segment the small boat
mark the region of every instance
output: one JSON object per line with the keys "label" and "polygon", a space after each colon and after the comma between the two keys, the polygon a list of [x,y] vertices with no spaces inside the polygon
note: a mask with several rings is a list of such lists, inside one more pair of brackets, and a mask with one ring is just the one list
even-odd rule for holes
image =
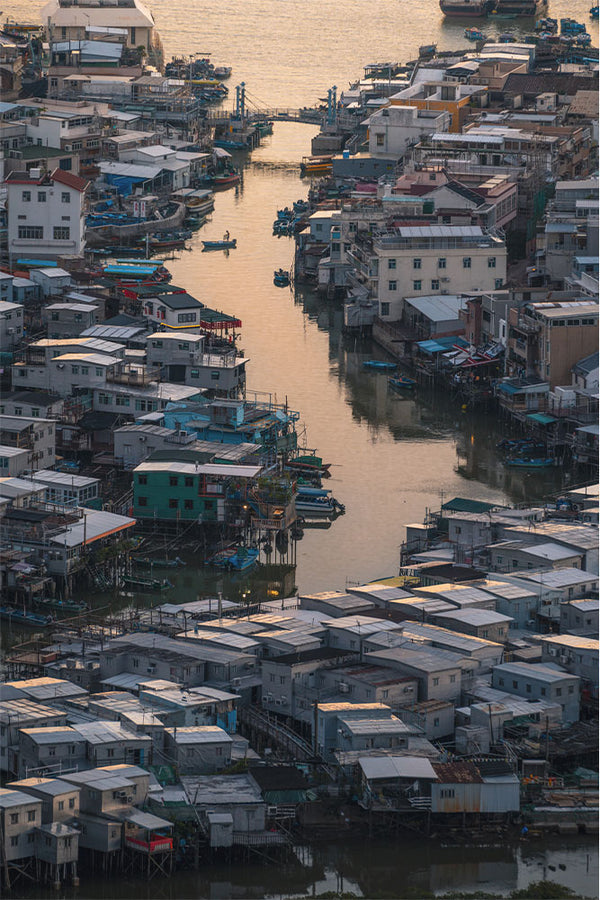
{"label": "small boat", "polygon": [[507,44],[508,43],[515,43],[517,40],[516,36],[511,32],[503,32],[498,37],[498,42]]}
{"label": "small boat", "polygon": [[329,516],[334,514],[335,508],[330,498],[326,497],[306,497],[302,495],[298,495],[295,501],[296,511],[303,514],[305,513],[318,516]]}
{"label": "small boat", "polygon": [[516,457],[512,458],[507,458],[504,462],[504,466],[526,468],[548,468],[556,465],[556,460],[553,458],[535,458]]}
{"label": "small boat", "polygon": [[589,11],[590,16],[594,19],[599,19],[600,13],[600,6],[596,5],[596,6],[591,7]]}
{"label": "small boat", "polygon": [[140,557],[132,557],[132,561],[136,566],[146,568],[166,568],[173,569],[184,566],[187,564],[177,556],[175,559]]}
{"label": "small boat", "polygon": [[240,175],[237,173],[226,173],[215,176],[213,184],[215,189],[221,189],[233,186],[240,182]]}
{"label": "small boat", "polygon": [[428,44],[419,46],[419,59],[430,58],[434,56],[437,50],[437,44],[433,43]]}
{"label": "small boat", "polygon": [[221,568],[233,569],[240,571],[249,568],[257,562],[260,551],[256,548],[248,548],[240,546],[236,548],[230,548],[218,552],[208,560],[208,564]]}
{"label": "small boat", "polygon": [[564,35],[576,35],[586,33],[586,26],[571,18],[562,18],[560,21],[560,32]]}
{"label": "small boat", "polygon": [[260,136],[264,136],[269,135],[273,133],[273,122],[265,120],[263,121],[255,121],[254,126],[257,130]]}
{"label": "small boat", "polygon": [[397,368],[395,363],[372,359],[363,362],[363,367],[378,370],[393,370]]}
{"label": "small boat", "polygon": [[485,36],[481,30],[475,27],[474,27],[464,29],[464,35],[467,39],[471,41],[475,41],[484,40]]}
{"label": "small boat", "polygon": [[388,383],[390,387],[396,390],[414,390],[417,385],[416,381],[406,376],[400,376],[388,377]]}
{"label": "small boat", "polygon": [[131,576],[123,576],[122,581],[123,586],[135,592],[163,592],[173,587],[172,583],[165,579],[161,580],[155,579],[142,579]]}
{"label": "small boat", "polygon": [[215,78],[221,79],[225,79],[230,77],[232,73],[232,66],[215,66],[213,71]]}
{"label": "small boat", "polygon": [[290,470],[302,473],[317,474],[321,476],[328,475],[331,464],[323,462],[321,458],[313,454],[298,455],[293,459],[288,460],[285,467]]}
{"label": "small boat", "polygon": [[326,497],[332,492],[328,489],[326,489],[309,486],[298,482],[297,485],[297,496],[301,495],[307,497]]}
{"label": "small boat", "polygon": [[331,171],[333,167],[333,156],[329,155],[319,156],[304,157],[300,166],[301,175],[320,174],[326,173]]}
{"label": "small boat", "polygon": [[36,613],[26,610],[4,605],[0,607],[0,618],[6,619],[17,624],[26,625],[37,627],[48,627],[55,621],[53,616]]}
{"label": "small boat", "polygon": [[213,146],[219,148],[237,151],[247,151],[251,148],[248,144],[242,141],[237,141],[225,139],[215,139],[213,142]]}
{"label": "small boat", "polygon": [[290,285],[290,277],[289,272],[282,269],[274,271],[274,283],[276,286],[283,287]]}
{"label": "small boat", "polygon": [[236,239],[228,239],[230,240],[210,241],[202,241],[203,246],[203,250],[211,250],[232,249],[236,248],[237,243]]}
{"label": "small boat", "polygon": [[85,612],[89,610],[89,605],[82,601],[78,601],[71,599],[45,598],[38,601],[38,605],[52,609],[53,609],[59,612],[76,614]]}

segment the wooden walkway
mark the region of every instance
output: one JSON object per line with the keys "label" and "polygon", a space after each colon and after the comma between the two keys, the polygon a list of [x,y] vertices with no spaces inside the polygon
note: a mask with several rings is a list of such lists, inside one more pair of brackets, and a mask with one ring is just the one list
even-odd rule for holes
{"label": "wooden walkway", "polygon": [[[277,108],[255,110],[247,112],[247,119],[250,124],[254,122],[267,120],[274,121],[291,121],[315,124],[321,124],[325,114],[324,110],[313,108],[294,109],[290,108]],[[209,110],[206,117],[206,122],[211,125],[227,125],[235,113],[222,110]]]}

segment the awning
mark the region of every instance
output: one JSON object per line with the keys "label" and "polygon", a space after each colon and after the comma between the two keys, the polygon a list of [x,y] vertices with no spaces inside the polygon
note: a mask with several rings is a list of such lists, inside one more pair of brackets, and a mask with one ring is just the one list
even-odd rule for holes
{"label": "awning", "polygon": [[541,413],[533,413],[526,415],[528,419],[536,422],[543,425],[547,425],[553,423],[557,421],[554,417]]}
{"label": "awning", "polygon": [[224,149],[225,148],[215,147],[213,150],[213,155],[218,158],[231,158],[231,153]]}

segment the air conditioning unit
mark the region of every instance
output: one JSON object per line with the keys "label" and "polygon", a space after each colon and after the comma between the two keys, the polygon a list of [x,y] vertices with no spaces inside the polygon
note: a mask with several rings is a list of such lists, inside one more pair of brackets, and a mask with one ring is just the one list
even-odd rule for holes
{"label": "air conditioning unit", "polygon": [[240,685],[241,683],[241,678],[237,677],[239,678],[233,678],[231,681],[231,685],[234,687],[236,687]]}
{"label": "air conditioning unit", "polygon": [[275,705],[281,706],[281,700],[279,699],[275,699]]}
{"label": "air conditioning unit", "polygon": [[144,443],[147,442],[147,436],[143,435],[139,437],[139,441]]}
{"label": "air conditioning unit", "polygon": [[449,277],[442,277],[441,276],[440,281],[446,283],[450,281]]}
{"label": "air conditioning unit", "polygon": [[349,687],[348,683],[340,682],[338,686],[340,694],[341,693],[349,693]]}
{"label": "air conditioning unit", "polygon": [[134,802],[134,798],[133,795],[128,795],[126,799],[128,803],[132,804]]}
{"label": "air conditioning unit", "polygon": [[280,700],[281,704],[283,705],[287,705],[288,701],[288,699],[286,695],[281,695]]}
{"label": "air conditioning unit", "polygon": [[151,674],[155,674],[156,671],[156,667],[154,666],[149,666],[147,669],[147,673]]}

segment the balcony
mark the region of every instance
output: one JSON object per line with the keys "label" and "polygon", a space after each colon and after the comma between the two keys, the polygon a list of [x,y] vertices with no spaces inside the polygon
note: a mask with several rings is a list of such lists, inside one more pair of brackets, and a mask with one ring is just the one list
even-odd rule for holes
{"label": "balcony", "polygon": [[125,845],[130,848],[137,851],[149,854],[157,853],[170,852],[173,850],[173,838],[155,835],[148,841],[143,841],[135,838],[125,837]]}
{"label": "balcony", "polygon": [[109,371],[107,375],[107,382],[132,386],[146,386],[153,382],[160,380],[160,368],[141,366],[135,367],[125,366],[113,372]]}

